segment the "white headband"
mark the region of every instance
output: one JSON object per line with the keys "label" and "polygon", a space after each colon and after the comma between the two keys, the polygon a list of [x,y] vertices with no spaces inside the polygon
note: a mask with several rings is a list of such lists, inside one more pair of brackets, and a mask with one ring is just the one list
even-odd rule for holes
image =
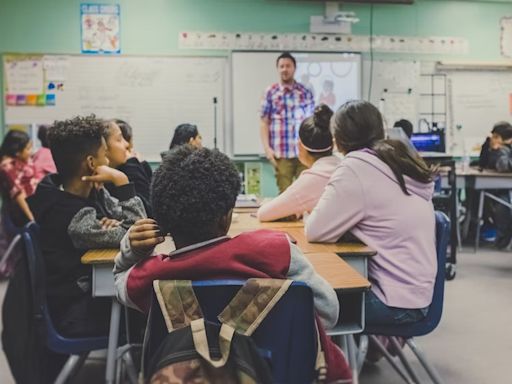
{"label": "white headband", "polygon": [[332,149],[333,146],[331,145],[325,148],[321,149],[313,149],[308,147],[303,143],[301,141],[302,146],[308,151],[310,152],[317,153],[324,152],[329,150]]}

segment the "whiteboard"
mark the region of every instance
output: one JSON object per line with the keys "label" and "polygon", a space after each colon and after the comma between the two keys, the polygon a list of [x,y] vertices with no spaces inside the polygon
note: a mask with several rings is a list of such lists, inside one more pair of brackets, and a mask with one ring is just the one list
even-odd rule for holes
{"label": "whiteboard", "polygon": [[451,123],[454,133],[454,137],[452,145],[452,153],[458,155],[465,153],[470,154],[478,154],[479,147],[490,132],[494,124],[499,121],[512,121],[512,73],[505,71],[458,71],[449,73],[449,86],[451,90],[450,106],[451,114]]}
{"label": "whiteboard", "polygon": [[[217,141],[219,149],[224,150],[225,134],[224,130],[225,82],[226,58],[204,57],[141,57],[119,56],[112,57],[96,56],[61,56],[45,55],[43,59],[44,63],[44,87],[46,92],[55,94],[55,106],[12,106],[5,104],[5,121],[6,125],[17,124],[50,124],[54,121],[92,113],[101,118],[119,118],[125,120],[133,127],[135,149],[142,154],[145,159],[152,161],[160,161],[159,153],[167,149],[175,127],[181,123],[188,122],[198,125],[205,146],[213,147],[214,129],[214,114],[213,97],[218,99],[217,119],[218,133]],[[5,79],[20,79],[22,73],[15,73],[24,66],[8,65],[4,61]],[[50,82],[59,87],[49,89]],[[7,83],[3,88],[9,88]]]}
{"label": "whiteboard", "polygon": [[[369,59],[363,62],[363,98],[368,101],[368,94],[370,90],[370,77],[371,79],[371,89],[370,102],[379,107],[384,118],[385,125],[391,128],[396,120],[405,119],[411,121],[415,127],[418,120],[418,111],[420,88],[420,65],[419,61],[388,60],[374,60],[372,69]],[[370,76],[370,70],[374,73]]]}
{"label": "whiteboard", "polygon": [[[248,155],[263,154],[263,149],[260,138],[260,119],[259,114],[262,98],[267,87],[279,80],[276,68],[276,60],[280,52],[259,52],[233,51],[231,58],[233,151],[234,155]],[[328,81],[334,81],[335,109],[348,100],[361,98],[361,55],[351,53],[311,53],[292,53],[297,61],[296,80],[313,90],[316,104],[320,100],[324,83]]]}

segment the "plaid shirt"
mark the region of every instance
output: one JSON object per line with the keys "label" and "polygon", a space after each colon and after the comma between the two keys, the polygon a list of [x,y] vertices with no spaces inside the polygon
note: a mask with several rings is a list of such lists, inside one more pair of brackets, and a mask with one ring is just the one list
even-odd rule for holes
{"label": "plaid shirt", "polygon": [[0,163],[0,188],[4,198],[9,198],[13,200],[22,192],[28,197],[34,193],[39,180],[36,178],[34,166],[32,160],[28,160],[28,162],[21,161],[15,158],[5,157]]}
{"label": "plaid shirt", "polygon": [[275,83],[268,88],[262,101],[260,118],[270,118],[269,141],[270,147],[273,149],[277,158],[296,158],[298,155],[297,145],[299,128],[303,120],[314,114],[314,98],[312,92],[303,85],[295,81],[292,86],[284,86],[279,83]]}

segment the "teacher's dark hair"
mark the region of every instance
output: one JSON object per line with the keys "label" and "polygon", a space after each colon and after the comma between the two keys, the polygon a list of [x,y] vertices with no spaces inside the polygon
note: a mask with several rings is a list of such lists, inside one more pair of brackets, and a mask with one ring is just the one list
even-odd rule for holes
{"label": "teacher's dark hair", "polygon": [[347,153],[366,148],[372,150],[378,158],[390,167],[404,193],[409,195],[405,184],[404,175],[424,184],[432,181],[432,171],[418,154],[412,151],[403,143],[397,140],[385,140],[382,116],[374,105],[365,101],[349,101],[342,105],[335,114],[332,120],[332,127],[337,145],[340,151]]}
{"label": "teacher's dark hair", "polygon": [[316,107],[313,115],[303,120],[299,129],[299,137],[302,143],[310,155],[317,159],[326,156],[332,155],[333,139],[330,129],[330,120],[334,112],[325,104],[321,104]]}
{"label": "teacher's dark hair", "polygon": [[172,140],[168,149],[172,149],[180,145],[187,144],[189,143],[190,139],[193,139],[198,136],[199,133],[196,125],[187,123],[185,123],[177,126],[174,133]]}
{"label": "teacher's dark hair", "polygon": [[282,52],[278,57],[276,61],[276,68],[278,65],[280,60],[283,59],[289,59],[293,62],[295,69],[296,67],[296,60],[290,52]]}

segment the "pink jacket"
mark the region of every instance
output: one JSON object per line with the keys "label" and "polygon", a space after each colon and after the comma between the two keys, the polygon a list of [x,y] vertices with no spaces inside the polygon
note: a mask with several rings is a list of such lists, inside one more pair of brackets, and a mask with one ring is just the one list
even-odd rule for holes
{"label": "pink jacket", "polygon": [[377,251],[377,255],[369,259],[369,279],[372,284],[372,290],[386,305],[401,308],[424,308],[431,303],[437,265],[435,245],[435,220],[432,202],[433,183],[424,184],[405,177],[407,189],[410,195],[404,194],[390,168],[370,152],[363,150],[349,153],[343,160],[332,176],[318,204],[309,217],[305,226],[306,236],[309,241],[334,242],[348,231]]}
{"label": "pink jacket", "polygon": [[259,208],[257,214],[259,221],[271,221],[293,215],[301,216],[305,212],[311,212],[316,205],[334,171],[341,161],[339,157],[333,155],[320,158],[313,164],[311,168],[302,172],[297,180],[282,193],[277,197]]}

